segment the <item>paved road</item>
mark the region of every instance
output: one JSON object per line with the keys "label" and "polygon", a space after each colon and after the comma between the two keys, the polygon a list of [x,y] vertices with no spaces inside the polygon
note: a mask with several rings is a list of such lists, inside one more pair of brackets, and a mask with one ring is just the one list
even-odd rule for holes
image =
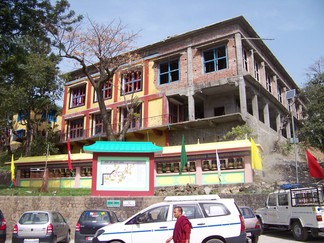
{"label": "paved road", "polygon": [[[258,243],[296,243],[299,242],[294,240],[291,232],[287,231],[269,231],[264,234],[260,236],[259,241]],[[323,243],[324,241],[324,237],[319,237],[315,239],[311,238],[306,242],[308,243]],[[7,240],[6,243],[11,243],[11,239],[9,240]],[[70,243],[74,243],[74,240],[71,240]]]}
{"label": "paved road", "polygon": [[[260,236],[259,241],[259,243],[283,243],[295,243],[299,241],[295,241],[291,232],[289,231],[268,231]],[[319,243],[319,242],[323,243],[324,241],[324,237],[319,237],[315,239],[311,237],[310,237],[307,243]]]}

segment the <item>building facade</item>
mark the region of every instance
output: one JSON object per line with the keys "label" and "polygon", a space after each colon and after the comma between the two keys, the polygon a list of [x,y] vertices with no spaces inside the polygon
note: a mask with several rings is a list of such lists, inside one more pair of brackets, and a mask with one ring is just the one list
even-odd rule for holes
{"label": "building facade", "polygon": [[[247,140],[226,141],[226,142],[187,144],[185,146],[188,162],[180,174],[181,155],[182,145],[163,147],[162,151],[150,155],[134,152],[136,147],[140,146],[144,143],[132,142],[125,142],[118,142],[124,144],[117,147],[116,142],[111,142],[110,147],[105,145],[100,146],[107,152],[100,152],[101,155],[88,153],[88,148],[94,146],[98,143],[104,143],[104,141],[100,141],[92,145],[86,146],[86,153],[75,153],[71,155],[72,163],[72,171],[68,171],[68,158],[67,154],[57,155],[26,157],[22,157],[15,161],[16,175],[16,180],[17,186],[24,187],[40,187],[47,176],[48,187],[54,188],[92,188],[92,195],[111,195],[111,193],[116,193],[113,195],[125,195],[135,188],[138,189],[141,182],[153,193],[153,186],[158,187],[162,187],[191,184],[201,185],[249,183],[253,183],[253,177],[251,157],[251,142]],[[148,168],[150,168],[150,172],[148,177]],[[112,170],[117,173],[112,174]],[[104,184],[101,180],[105,180]]]}
{"label": "building facade", "polygon": [[[138,96],[141,102],[126,138],[129,141],[150,141],[160,146],[180,145],[181,137],[184,133],[187,143],[201,143],[221,141],[222,137],[235,126],[246,124],[253,129],[254,136],[265,138],[262,142],[255,138],[263,146],[265,153],[270,152],[275,141],[288,139],[292,137],[292,122],[290,118],[291,112],[298,128],[298,122],[302,117],[304,102],[298,98],[289,103],[286,98],[286,91],[293,90],[299,93],[299,88],[246,20],[241,16],[172,37],[137,50],[142,58],[134,65],[123,68],[116,73],[112,84],[107,84],[103,89],[107,107],[110,111],[113,128],[117,131],[123,122],[126,115],[124,96],[128,99],[133,95]],[[81,149],[80,145],[89,144],[103,136],[103,128],[95,93],[90,83],[79,69],[70,73],[71,79],[65,86],[61,142],[66,142],[69,133],[75,151]]]}
{"label": "building facade", "polygon": [[[207,151],[204,147],[214,143],[221,142],[225,134],[238,125],[247,125],[252,129],[256,142],[263,147],[263,164],[272,159],[271,152],[278,141],[288,142],[293,135],[292,127],[298,128],[303,117],[304,101],[298,96],[299,88],[280,63],[245,19],[240,16],[171,37],[156,43],[141,48],[136,51],[142,58],[131,65],[124,65],[115,74],[112,83],[106,84],[102,90],[106,105],[110,112],[113,129],[117,132],[123,124],[127,113],[125,103],[134,95],[139,98],[140,104],[126,136],[126,141],[148,141],[164,148],[180,146],[183,135],[187,144],[194,144],[201,149],[190,152],[188,172],[193,176],[178,177],[177,167],[180,151],[172,156],[165,152],[161,158],[157,156],[155,160],[156,185],[160,186],[191,182],[199,184],[217,183],[214,170],[215,160],[213,156],[217,145]],[[80,69],[69,73],[71,77],[65,86],[60,141],[63,147],[69,136],[73,153],[81,153],[84,145],[90,145],[104,136],[103,125],[95,91]],[[237,175],[234,180],[222,178],[223,183],[241,183],[253,181],[250,159],[250,145],[242,149],[235,148],[234,144],[223,151],[219,151],[220,158],[224,163],[222,170],[228,170],[229,178],[233,178],[233,172]],[[289,100],[286,98],[287,91],[295,91],[296,95]],[[80,166],[76,175],[82,175],[82,166]],[[213,173],[213,179],[206,174]]]}

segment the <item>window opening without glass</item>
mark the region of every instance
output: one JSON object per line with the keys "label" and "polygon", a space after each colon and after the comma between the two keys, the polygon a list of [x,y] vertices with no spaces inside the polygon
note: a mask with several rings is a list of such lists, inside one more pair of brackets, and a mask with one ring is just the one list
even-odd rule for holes
{"label": "window opening without glass", "polygon": [[177,81],[179,81],[179,76],[180,78],[179,71],[179,60],[177,59],[178,60],[168,61],[170,62],[161,63],[159,66],[159,76],[160,84],[165,84]]}

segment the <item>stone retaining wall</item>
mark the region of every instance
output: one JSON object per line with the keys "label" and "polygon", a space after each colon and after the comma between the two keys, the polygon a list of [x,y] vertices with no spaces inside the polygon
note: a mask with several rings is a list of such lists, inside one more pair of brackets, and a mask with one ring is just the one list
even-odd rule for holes
{"label": "stone retaining wall", "polygon": [[[117,214],[119,218],[126,219],[146,207],[157,202],[163,201],[164,197],[160,196],[150,197],[85,197],[44,197],[46,196],[38,197],[26,196],[22,197],[8,196],[0,196],[0,208],[4,214],[7,224],[7,239],[11,241],[11,237],[13,226],[23,212],[31,210],[55,210],[60,212],[69,222],[71,229],[71,237],[74,238],[75,225],[82,211],[86,209],[107,209],[107,200],[120,200],[121,204],[121,207],[112,208]],[[247,205],[255,209],[263,206],[266,199],[267,194],[219,194],[220,197],[225,198],[234,198],[238,205]],[[125,200],[135,200],[135,207],[124,207],[122,202]]]}

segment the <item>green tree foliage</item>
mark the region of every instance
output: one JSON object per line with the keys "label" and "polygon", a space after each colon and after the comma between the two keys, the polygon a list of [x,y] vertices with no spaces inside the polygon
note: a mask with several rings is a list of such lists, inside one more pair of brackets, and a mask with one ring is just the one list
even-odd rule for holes
{"label": "green tree foliage", "polygon": [[303,126],[300,131],[299,137],[303,141],[308,145],[318,148],[324,152],[324,71],[324,58],[322,57],[313,65],[309,69],[308,75],[309,79],[303,90],[303,95],[310,101],[307,105],[307,113],[303,122]]}
{"label": "green tree foliage", "polygon": [[1,24],[0,31],[0,118],[1,137],[0,149],[10,151],[10,132],[13,127],[12,115],[20,113],[24,116],[23,122],[27,129],[27,137],[25,154],[29,155],[34,136],[37,136],[37,128],[42,119],[34,118],[55,107],[55,101],[59,99],[62,91],[62,83],[58,77],[58,71],[57,66],[60,60],[51,50],[52,34],[57,33],[58,29],[64,28],[68,29],[71,24],[78,21],[80,17],[74,17],[75,13],[68,10],[70,4],[65,0],[58,1],[53,6],[49,0],[2,0],[0,3],[0,20]]}
{"label": "green tree foliage", "polygon": [[234,140],[238,140],[242,139],[251,138],[252,136],[252,132],[253,132],[251,128],[250,128],[246,125],[238,125],[240,126],[233,127],[231,131],[226,134],[223,138],[225,141]]}

